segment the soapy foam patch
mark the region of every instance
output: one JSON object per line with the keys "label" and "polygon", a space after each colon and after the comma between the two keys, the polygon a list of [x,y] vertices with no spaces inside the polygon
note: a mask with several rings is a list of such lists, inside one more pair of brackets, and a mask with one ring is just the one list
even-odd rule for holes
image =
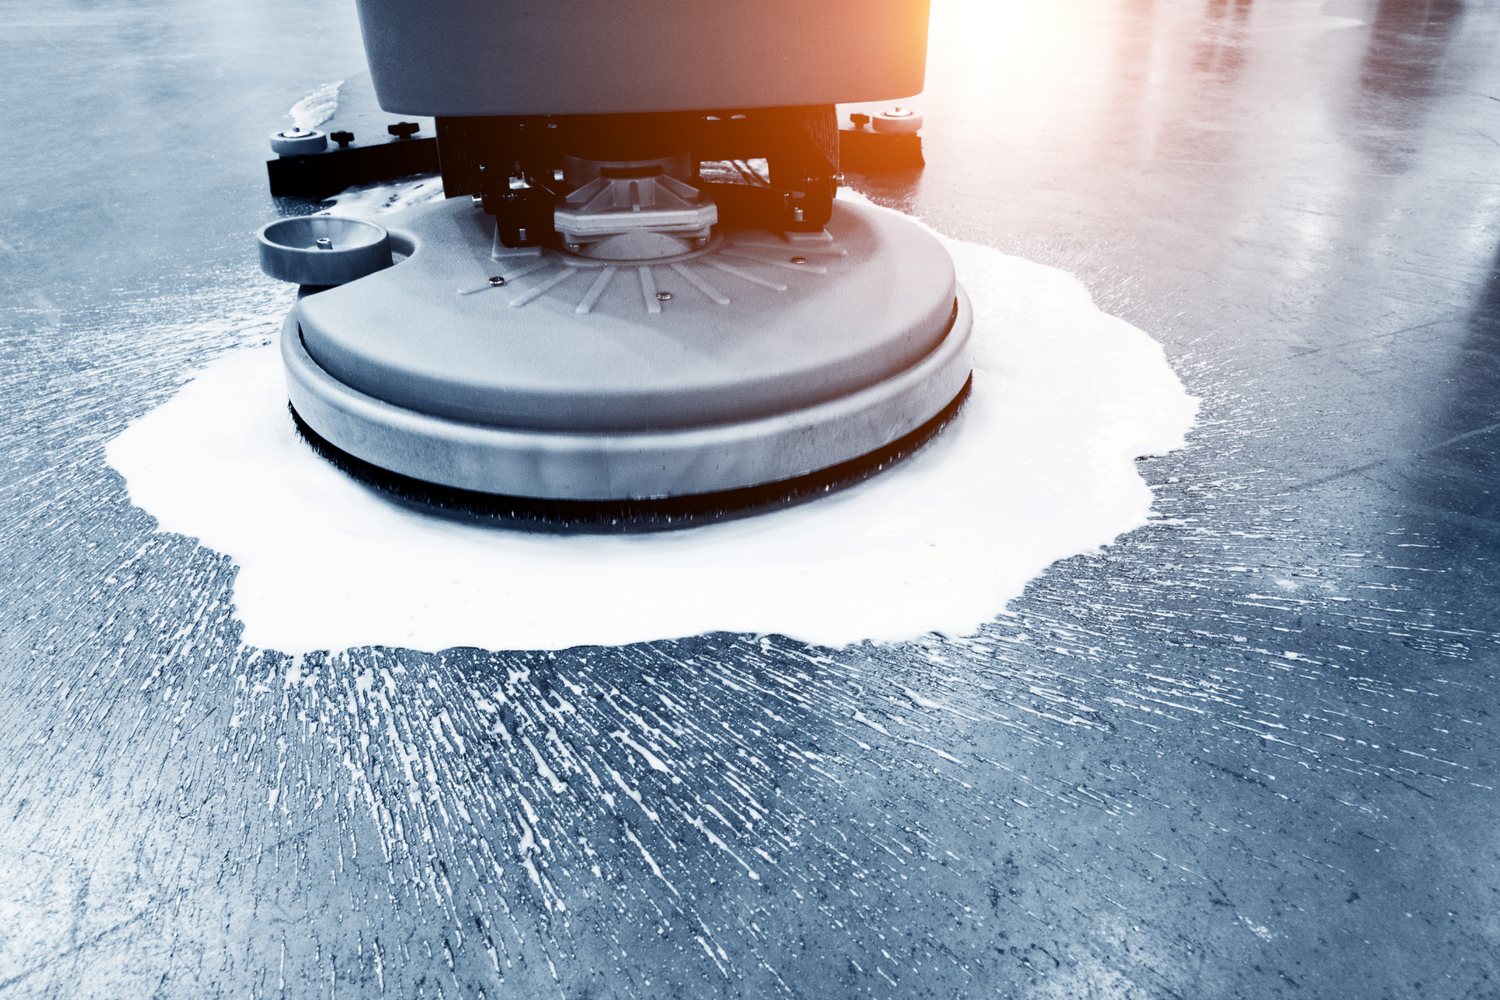
{"label": "soapy foam patch", "polygon": [[171,400],[137,421],[108,445],[108,461],[126,477],[132,500],[157,518],[161,529],[190,536],[236,560],[235,603],[247,644],[294,653],[377,644],[432,650],[461,646],[534,649],[635,642],[721,630],[782,634],[821,645],[906,639],[932,631],[966,635],[988,621],[1053,561],[1100,547],[1146,522],[1153,499],[1133,459],[1181,447],[1197,409],[1150,336],[1096,309],[1084,287],[1068,274],[987,248],[942,238],[975,308],[973,395],[953,423],[919,454],[862,484],[793,509],[675,532],[621,536],[550,536],[455,523],[409,511],[351,480],[312,453],[291,424],[278,345],[233,350],[208,365]]}
{"label": "soapy foam patch", "polygon": [[324,84],[292,106],[287,115],[293,122],[293,127],[311,130],[333,117],[337,110],[339,91],[345,81],[339,80]]}

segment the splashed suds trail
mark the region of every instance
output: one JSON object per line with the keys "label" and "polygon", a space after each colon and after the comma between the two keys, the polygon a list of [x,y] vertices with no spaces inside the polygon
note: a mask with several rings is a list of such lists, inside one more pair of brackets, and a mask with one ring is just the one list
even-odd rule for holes
{"label": "splashed suds trail", "polygon": [[[132,499],[172,530],[230,555],[240,567],[234,598],[249,643],[292,653],[381,643],[433,651],[460,644],[495,649],[629,643],[720,630],[778,633],[833,646],[867,639],[897,640],[935,631],[965,635],[992,618],[1055,560],[1097,548],[1146,523],[1153,501],[1135,460],[1181,447],[1197,406],[1171,371],[1159,346],[1142,332],[1099,311],[1073,277],[990,249],[945,239],[974,305],[976,353],[973,393],[956,420],[917,455],[861,485],[792,509],[685,531],[617,537],[547,536],[462,525],[416,514],[376,495],[317,458],[297,436],[287,410],[277,346],[225,354],[168,402],[109,443],[109,461],[127,477]],[[395,187],[388,198],[362,191],[350,203],[365,208],[410,200],[413,193]]]}
{"label": "splashed suds trail", "polygon": [[[784,637],[760,605],[745,630],[622,646],[491,653],[434,630],[432,653],[358,640],[279,651],[253,641],[245,597],[250,565],[155,524],[104,461],[106,443],[206,381],[182,382],[207,362],[266,357],[291,294],[252,274],[230,274],[210,294],[143,300],[106,317],[68,316],[80,344],[115,367],[74,365],[70,354],[40,355],[31,413],[54,431],[49,452],[13,438],[16,475],[1,496],[7,533],[0,641],[16,665],[1,710],[9,804],[0,858],[15,873],[0,909],[25,916],[0,956],[0,980],[25,997],[63,994],[82,976],[100,992],[148,996],[166,981],[202,994],[230,986],[250,995],[660,997],[1187,994],[1201,969],[1240,969],[1245,948],[1272,961],[1325,932],[1334,906],[1370,859],[1399,861],[1391,826],[1415,800],[1494,795],[1484,771],[1485,720],[1468,708],[1480,691],[1456,666],[1494,654],[1496,633],[1402,601],[1440,543],[1415,524],[1391,532],[1386,550],[1348,551],[1336,524],[1310,529],[1275,478],[1198,468],[1204,456],[1232,453],[1250,418],[1240,380],[1196,370],[1221,419],[1199,428],[1193,456],[1131,462],[1112,444],[1103,455],[1135,493],[1131,518],[1159,510],[1144,529],[1055,565],[1004,613],[1001,587],[964,613],[971,634],[821,648]],[[338,565],[301,554],[275,577],[305,587],[282,621],[315,620],[346,576]],[[570,598],[543,626],[559,645],[600,610]],[[904,495],[940,480],[931,463],[876,482]],[[918,593],[908,635],[941,618],[941,601]],[[1088,358],[1037,353],[1062,376],[1088,370]],[[205,474],[217,501],[246,513],[224,483]],[[1245,887],[1267,883],[1300,887],[1269,901]],[[712,550],[723,540],[694,532],[676,547]],[[1087,301],[1070,278],[1043,270],[1069,298]],[[1407,664],[1399,679],[1370,666],[1380,659]],[[1101,333],[1127,342],[1139,332],[1107,324]],[[1176,916],[1212,914],[1200,934]],[[994,538],[1025,524],[1012,508]],[[112,395],[88,391],[101,376],[117,383]],[[647,615],[644,635],[672,627]]]}

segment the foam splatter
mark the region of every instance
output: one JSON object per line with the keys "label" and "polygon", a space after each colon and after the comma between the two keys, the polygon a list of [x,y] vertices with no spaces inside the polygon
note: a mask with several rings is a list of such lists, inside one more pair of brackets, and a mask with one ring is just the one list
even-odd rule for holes
{"label": "foam splatter", "polygon": [[108,445],[109,462],[126,476],[132,500],[156,516],[162,529],[196,537],[239,563],[234,599],[247,643],[294,653],[375,644],[431,650],[460,646],[543,649],[632,642],[715,631],[778,633],[833,647],[865,639],[893,641],[929,633],[968,634],[991,619],[1051,562],[1104,545],[1146,521],[1153,501],[1132,460],[1180,447],[1197,409],[1150,336],[1096,309],[1084,287],[1068,274],[984,247],[944,239],[974,305],[976,352],[973,394],[959,418],[919,455],[861,485],[801,507],[734,522],[654,535],[554,537],[457,524],[404,510],[354,482],[314,455],[296,435],[289,417],[277,345],[233,351],[210,364],[169,402],[146,415]]}
{"label": "foam splatter", "polygon": [[287,115],[292,120],[295,127],[310,130],[333,117],[337,110],[339,91],[345,80],[339,80],[322,85],[292,106]]}

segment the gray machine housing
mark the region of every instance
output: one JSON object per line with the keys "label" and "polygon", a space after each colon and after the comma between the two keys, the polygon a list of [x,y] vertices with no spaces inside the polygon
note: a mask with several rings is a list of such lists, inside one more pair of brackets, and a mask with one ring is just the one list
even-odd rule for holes
{"label": "gray machine housing", "polygon": [[555,251],[493,260],[491,222],[468,199],[452,199],[389,217],[391,244],[411,256],[356,282],[302,298],[286,322],[281,343],[293,408],[329,443],[374,465],[417,480],[483,493],[572,500],[639,499],[722,492],[787,480],[873,452],[919,428],[962,391],[971,370],[971,313],[944,248],[926,232],[889,212],[840,202],[816,252],[764,231],[731,231],[703,250],[672,259],[625,265]]}
{"label": "gray machine housing", "polygon": [[[834,200],[839,148],[833,103],[902,97],[920,90],[925,63],[927,0],[769,0],[755,4],[638,0],[601,4],[579,1],[357,0],[374,86],[386,111],[435,117],[446,200],[337,230],[316,224],[272,224],[260,234],[267,272],[313,284],[287,318],[281,344],[292,408],[308,440],[346,468],[476,496],[577,503],[717,497],[811,479],[875,456],[876,465],[940,428],[962,399],[969,381],[971,313],[946,251],[931,234],[892,212]],[[731,163],[743,183],[709,181],[702,162]]]}
{"label": "gray machine housing", "polygon": [[685,0],[497,0],[358,0],[359,19],[377,95],[384,110],[405,114],[444,116],[586,115],[817,105],[899,99],[921,91],[925,72],[929,6],[927,0],[759,0],[748,2]]}

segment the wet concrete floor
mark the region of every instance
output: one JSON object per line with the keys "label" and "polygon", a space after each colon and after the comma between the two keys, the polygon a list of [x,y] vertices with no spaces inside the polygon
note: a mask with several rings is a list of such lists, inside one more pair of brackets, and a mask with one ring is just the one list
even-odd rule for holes
{"label": "wet concrete floor", "polygon": [[0,869],[0,997],[1487,997],[1500,995],[1497,669],[1500,665],[1500,281],[1500,10],[1458,0],[1084,0],[935,5],[923,170],[848,181],[946,232],[1076,272],[1103,307],[1157,336],[1205,410],[1188,450],[1140,462],[1161,516],[1105,551],[1059,563],[978,636],[820,650],[774,636],[719,635],[559,653],[355,649],[300,659],[240,646],[230,560],[181,536],[159,534],[103,459],[103,443],[224,349],[261,341],[287,305],[287,291],[258,275],[250,232],[280,209],[264,186],[265,138],[295,99],[364,66],[352,4],[0,3],[5,153],[0,159]]}

